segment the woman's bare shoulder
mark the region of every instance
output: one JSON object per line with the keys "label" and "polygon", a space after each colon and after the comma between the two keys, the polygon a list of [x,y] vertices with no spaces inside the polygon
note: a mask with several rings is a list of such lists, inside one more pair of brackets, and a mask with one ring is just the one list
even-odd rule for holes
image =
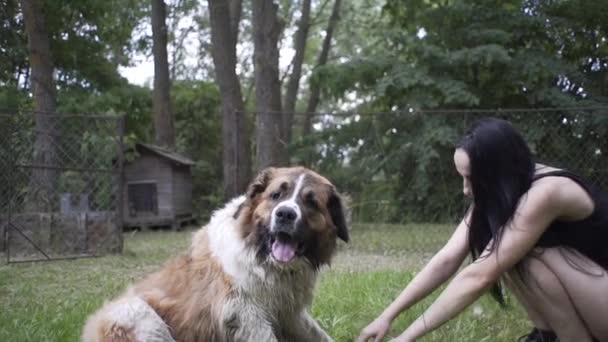
{"label": "woman's bare shoulder", "polygon": [[[545,194],[544,199],[554,202],[555,207],[559,208],[559,215],[561,219],[568,220],[576,220],[584,218],[593,212],[594,208],[594,204],[588,192],[582,186],[572,179],[568,177],[551,175],[537,179],[532,185],[529,191],[539,191]],[[555,171],[559,171],[560,169],[547,166],[537,167],[536,175],[540,175],[547,172]]]}

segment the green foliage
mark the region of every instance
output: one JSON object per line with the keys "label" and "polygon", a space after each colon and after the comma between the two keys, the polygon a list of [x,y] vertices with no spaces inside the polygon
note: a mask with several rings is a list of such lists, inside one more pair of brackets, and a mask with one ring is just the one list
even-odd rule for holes
{"label": "green foliage", "polygon": [[58,70],[58,84],[99,88],[103,88],[115,85],[123,78],[117,73],[117,65],[128,65],[133,48],[130,43],[132,32],[144,15],[144,3],[137,0],[113,0],[107,1],[85,0],[77,1],[56,1],[46,2],[44,8],[47,25],[51,39],[51,51],[55,65]]}
{"label": "green foliage", "polygon": [[577,1],[465,1],[387,0],[381,14],[371,11],[366,12],[377,25],[365,32],[357,32],[363,41],[343,36],[337,45],[359,43],[358,50],[315,71],[311,80],[322,87],[327,97],[348,104],[354,98],[359,101],[353,112],[393,112],[385,114],[329,118],[321,116],[315,118],[322,127],[313,136],[299,139],[292,147],[297,160],[315,160],[313,166],[326,173],[353,197],[355,219],[366,221],[439,221],[454,220],[462,214],[465,205],[460,194],[460,180],[454,171],[452,160],[454,145],[467,126],[477,117],[491,115],[503,117],[514,122],[528,140],[539,161],[576,170],[601,183],[608,184],[598,163],[606,148],[606,122],[599,119],[604,112],[560,111],[539,113],[443,112],[419,114],[418,109],[460,109],[595,106],[608,103],[608,41],[608,30],[602,15],[608,11],[608,6],[595,2],[586,4],[595,11],[583,9]]}
{"label": "green foliage", "polygon": [[[0,91],[6,84],[16,88],[19,77],[14,73],[19,72],[23,72],[23,63],[27,58],[28,53],[27,48],[27,44],[25,39],[23,18],[19,15],[19,5],[17,0],[3,0],[0,12],[0,69]],[[2,97],[0,94],[0,104],[2,104]]]}
{"label": "green foliage", "polygon": [[57,192],[61,194],[62,193],[71,193],[78,194],[82,192],[86,187],[86,182],[82,179],[82,175],[80,173],[72,171],[64,171],[60,176],[58,184],[58,188]]}
{"label": "green foliage", "polygon": [[461,199],[459,193],[460,182],[452,164],[453,145],[460,134],[460,116],[436,115],[403,112],[393,114],[363,115],[344,118],[340,122],[325,123],[323,129],[310,136],[296,141],[292,147],[296,158],[307,155],[309,160],[314,160],[313,168],[320,170],[342,190],[353,197],[353,212],[356,221],[370,222],[441,221],[451,221],[462,213]]}
{"label": "green foliage", "polygon": [[148,88],[123,83],[123,84],[113,87],[107,89],[103,92],[96,92],[89,89],[71,88],[59,92],[58,97],[58,111],[63,113],[84,114],[121,115],[125,115],[125,131],[126,135],[130,141],[146,141],[150,139],[152,132],[152,119],[151,115],[152,107],[152,91]]}
{"label": "green foliage", "polygon": [[210,214],[211,210],[218,206],[223,199],[222,192],[222,184],[218,180],[222,180],[221,119],[219,113],[220,98],[217,87],[213,84],[205,82],[189,81],[175,82],[172,89],[172,97],[173,109],[175,117],[176,145],[177,150],[193,158],[196,164],[192,167],[193,183],[193,201],[195,213],[204,220]]}
{"label": "green foliage", "polygon": [[[307,137],[296,137],[290,149],[292,165],[315,161],[311,164],[353,197],[355,219],[366,221],[447,221],[459,216],[462,211],[459,179],[452,166],[453,145],[469,122],[481,114],[417,114],[416,109],[455,109],[601,105],[608,102],[608,23],[608,7],[602,1],[394,0],[355,0],[342,3],[342,12],[327,66],[313,70],[331,9],[331,1],[313,1],[308,46],[305,55],[304,75],[322,87],[327,100],[321,107],[330,111],[343,111],[350,104],[344,95],[357,100],[356,112],[396,112],[392,115],[336,117],[316,116],[315,121],[323,127]],[[56,0],[44,4],[58,84],[58,111],[63,113],[125,115],[125,144],[152,141],[152,94],[149,88],[130,85],[118,74],[118,67],[133,64],[133,51],[149,53],[150,46],[144,23],[149,17],[149,1]],[[215,86],[194,78],[210,76],[209,24],[205,7],[192,0],[170,2],[168,20],[173,81],[172,95],[178,151],[193,158],[194,202],[201,218],[221,201],[221,121],[218,114],[219,97]],[[504,114],[519,126],[542,161],[581,170],[595,179],[602,179],[602,158],[607,150],[607,121],[588,113],[556,112],[550,117]],[[32,109],[26,36],[17,0],[4,0],[0,14],[0,109]],[[244,2],[240,36],[239,68],[244,92],[248,108],[252,108],[253,88],[251,56],[251,4]],[[280,1],[281,16],[287,25],[281,46],[289,47],[301,2]],[[97,154],[104,159],[109,152],[95,147],[110,145],[93,130],[84,130],[78,155]],[[202,46],[197,67],[187,65],[185,52],[194,30]],[[28,146],[12,146],[28,159]],[[66,188],[77,187],[62,180]],[[182,21],[191,15],[195,22]],[[304,100],[296,108],[302,110]]]}
{"label": "green foliage", "polygon": [[368,114],[353,114],[345,116],[319,116],[316,131],[308,137],[296,139],[291,147],[292,162],[297,164],[307,160],[313,161],[311,166],[325,175],[335,183],[339,189],[350,196],[354,222],[453,222],[462,216],[467,204],[461,194],[463,182],[453,166],[453,156],[455,145],[472,122],[480,117],[493,116],[510,120],[522,133],[538,162],[568,169],[583,175],[603,187],[608,187],[608,180],[606,176],[605,153],[608,149],[608,121],[606,117],[607,109],[590,110],[518,111],[438,111],[422,112],[414,111]]}
{"label": "green foliage", "polygon": [[[451,1],[387,0],[383,13],[389,20],[384,29],[363,54],[354,55],[346,62],[327,66],[319,70],[313,79],[324,86],[329,94],[338,97],[348,91],[371,95],[376,108],[381,109],[396,107],[401,109],[414,108],[495,108],[537,106],[557,106],[570,105],[585,98],[601,102],[607,92],[597,85],[600,78],[606,74],[606,26],[601,19],[608,6],[592,5],[598,12],[582,11],[573,1],[559,2],[482,1]],[[585,90],[585,96],[578,90],[579,86]],[[572,12],[568,11],[574,6],[578,9]]]}
{"label": "green foliage", "polygon": [[9,86],[4,86],[0,85],[0,111],[4,112],[8,112],[12,111],[16,109],[22,109],[33,108],[33,104],[32,99],[28,97],[27,92],[19,89],[11,85]]}
{"label": "green foliage", "polygon": [[[119,84],[123,81],[116,68],[120,65],[127,66],[134,48],[131,44],[131,34],[143,17],[146,3],[138,0],[113,0],[107,1],[85,0],[72,1],[66,0],[44,2],[43,6],[53,61],[57,71],[57,83],[61,88],[70,87],[79,87],[99,90]],[[29,64],[26,35],[23,21],[17,0],[5,0],[0,11],[1,26],[0,33],[3,52],[0,56],[0,86],[9,86],[29,89]]]}
{"label": "green foliage", "polygon": [[[147,88],[124,84],[112,87],[103,92],[97,92],[77,87],[70,87],[58,92],[58,112],[74,114],[85,117],[76,118],[69,116],[62,118],[61,151],[71,151],[69,156],[64,155],[62,167],[81,167],[85,166],[94,170],[110,170],[117,157],[120,140],[120,126],[118,120],[98,119],[86,120],[86,115],[124,116],[125,122],[123,144],[126,150],[136,142],[146,141],[151,134],[151,91]],[[62,186],[67,187],[68,192],[77,193],[88,193],[92,207],[97,210],[108,210],[114,208],[115,179],[112,174],[105,172],[96,173],[64,171],[60,178],[60,192],[64,191]],[[78,161],[79,165],[68,165],[74,161]]]}

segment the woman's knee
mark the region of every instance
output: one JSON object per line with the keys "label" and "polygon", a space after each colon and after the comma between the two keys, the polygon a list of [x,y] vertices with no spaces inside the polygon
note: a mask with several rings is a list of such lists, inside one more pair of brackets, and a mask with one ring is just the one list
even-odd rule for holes
{"label": "woman's knee", "polygon": [[525,291],[535,304],[543,306],[541,311],[551,314],[561,308],[570,306],[574,309],[570,317],[578,316],[590,333],[601,340],[608,340],[608,329],[603,318],[608,316],[608,298],[605,294],[608,289],[608,275],[605,269],[575,250],[561,248],[550,248],[538,251],[525,259],[520,266],[523,274],[520,281]]}

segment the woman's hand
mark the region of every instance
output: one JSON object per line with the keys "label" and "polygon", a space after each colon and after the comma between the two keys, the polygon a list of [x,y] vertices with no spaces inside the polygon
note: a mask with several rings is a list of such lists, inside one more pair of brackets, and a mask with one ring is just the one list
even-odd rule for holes
{"label": "woman's hand", "polygon": [[368,342],[372,337],[374,342],[378,342],[382,341],[384,337],[388,332],[390,328],[391,321],[383,318],[379,317],[362,330],[358,338],[357,337],[357,342]]}

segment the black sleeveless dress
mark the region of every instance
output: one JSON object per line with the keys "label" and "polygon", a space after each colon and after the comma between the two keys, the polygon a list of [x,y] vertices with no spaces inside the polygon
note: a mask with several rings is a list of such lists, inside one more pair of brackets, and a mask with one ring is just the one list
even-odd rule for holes
{"label": "black sleeveless dress", "polygon": [[563,221],[557,220],[553,221],[539,240],[536,246],[545,247],[566,246],[574,249],[580,252],[594,261],[608,271],[608,193],[601,190],[577,175],[565,170],[557,170],[536,175],[534,180],[549,176],[557,176],[570,178],[587,191],[594,203],[594,210],[591,215],[581,220],[575,221]]}

